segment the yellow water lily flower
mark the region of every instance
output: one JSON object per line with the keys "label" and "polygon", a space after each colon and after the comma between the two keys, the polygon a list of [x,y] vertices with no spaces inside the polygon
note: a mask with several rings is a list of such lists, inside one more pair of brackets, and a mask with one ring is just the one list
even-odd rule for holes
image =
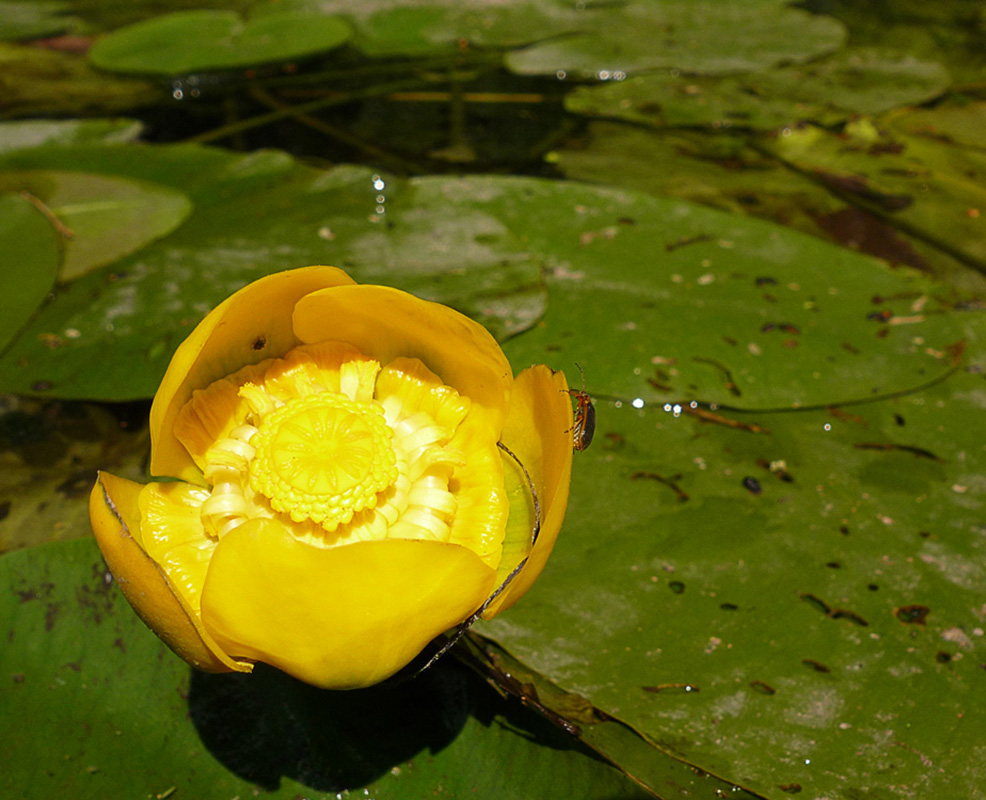
{"label": "yellow water lily flower", "polygon": [[[211,312],[176,351],[151,408],[151,474],[172,479],[143,485],[102,472],[91,494],[90,514],[97,541],[119,586],[140,617],[184,660],[203,671],[247,671],[262,661],[321,688],[352,688],[373,685],[402,669],[434,638],[471,617],[506,582],[482,615],[489,618],[514,604],[540,574],[561,527],[568,497],[572,455],[572,411],[564,375],[539,364],[514,377],[502,351],[485,328],[447,307],[384,286],[358,285],[338,268],[315,266],[274,274],[244,287]],[[539,507],[540,533],[532,543]]]}

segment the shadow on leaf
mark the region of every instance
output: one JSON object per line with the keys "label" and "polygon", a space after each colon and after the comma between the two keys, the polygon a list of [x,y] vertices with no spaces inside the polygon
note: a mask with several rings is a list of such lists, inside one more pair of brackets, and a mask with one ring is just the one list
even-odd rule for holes
{"label": "shadow on leaf", "polygon": [[315,688],[259,663],[252,674],[213,675],[192,671],[190,683],[189,705],[191,718],[202,740],[213,756],[238,776],[270,791],[278,789],[282,777],[288,777],[316,790],[337,792],[363,787],[426,750],[433,755],[450,745],[472,716],[485,727],[503,727],[537,744],[559,749],[576,749],[593,756],[579,743],[514,702],[500,698],[468,669],[449,657],[411,680],[354,691],[329,691]]}

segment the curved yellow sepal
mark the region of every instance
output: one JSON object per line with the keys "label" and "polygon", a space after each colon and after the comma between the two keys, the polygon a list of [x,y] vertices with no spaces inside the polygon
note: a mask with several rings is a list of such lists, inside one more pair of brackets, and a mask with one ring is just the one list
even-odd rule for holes
{"label": "curved yellow sepal", "polygon": [[151,474],[158,476],[167,476],[201,484],[203,479],[189,454],[173,433],[175,420],[181,407],[191,398],[193,392],[248,365],[273,357],[280,357],[300,343],[292,330],[292,309],[300,298],[313,291],[355,282],[344,272],[334,267],[312,266],[273,274],[255,281],[229,297],[206,316],[179,347],[172,359],[153,402],[150,414],[150,430],[152,439]]}
{"label": "curved yellow sepal", "polygon": [[316,548],[298,542],[283,526],[272,520],[253,519],[225,536],[216,548],[202,595],[203,621],[218,643],[230,654],[267,663],[321,688],[346,689],[370,686],[392,675],[411,661],[432,639],[473,613],[491,592],[495,574],[476,554],[461,546],[430,541],[395,539],[363,542],[329,549]]}
{"label": "curved yellow sepal", "polygon": [[101,472],[90,496],[90,519],[98,543],[109,568],[124,595],[141,619],[180,657],[190,665],[208,672],[252,671],[252,664],[231,659],[214,642],[194,613],[172,588],[160,567],[144,551],[140,544],[138,496],[144,485]]}
{"label": "curved yellow sepal", "polygon": [[364,354],[386,364],[401,356],[418,358],[447,384],[472,402],[470,413],[486,413],[489,427],[499,432],[506,412],[512,383],[512,369],[493,336],[481,325],[449,307],[422,299],[393,288],[373,285],[351,285],[315,292],[304,297],[295,306],[294,329],[299,339],[307,344],[327,340],[340,340],[354,345]]}
{"label": "curved yellow sepal", "polygon": [[[501,440],[525,466],[537,492],[541,513],[541,525],[538,539],[523,569],[484,613],[484,618],[490,618],[512,606],[531,586],[542,571],[560,532],[567,505],[573,456],[572,435],[573,414],[567,382],[562,372],[555,372],[543,365],[536,365],[523,371],[515,378],[509,415],[504,426]],[[522,535],[530,535],[527,527],[520,530]]]}

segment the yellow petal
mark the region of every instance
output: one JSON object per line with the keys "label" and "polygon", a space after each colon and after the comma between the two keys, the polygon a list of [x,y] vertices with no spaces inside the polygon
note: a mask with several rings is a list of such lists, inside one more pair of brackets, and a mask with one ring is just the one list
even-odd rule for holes
{"label": "yellow petal", "polygon": [[299,343],[292,329],[292,310],[297,300],[312,291],[354,282],[344,272],[332,267],[313,266],[274,274],[255,281],[231,296],[206,316],[176,351],[155,397],[150,414],[150,430],[152,439],[151,474],[173,477],[200,484],[203,478],[190,456],[174,434],[175,418],[194,390],[201,389],[247,365],[283,355]]}
{"label": "yellow petal", "polygon": [[495,575],[471,550],[455,545],[420,540],[382,540],[321,550],[298,542],[277,521],[254,519],[226,535],[217,547],[202,596],[203,621],[223,648],[236,656],[263,661],[315,686],[338,689],[364,687],[382,681],[408,664],[433,638],[474,612],[491,591]]}
{"label": "yellow petal", "polygon": [[[554,372],[544,365],[536,365],[520,373],[515,379],[510,409],[501,440],[523,463],[535,487],[540,504],[541,522],[539,537],[523,569],[483,614],[489,618],[512,606],[530,587],[542,571],[558,537],[567,507],[573,452],[571,430],[574,417],[564,373]],[[511,504],[509,521],[498,578],[498,585],[528,551],[533,522],[533,508],[526,480],[509,458],[504,458],[505,476]]]}
{"label": "yellow petal", "polygon": [[451,529],[450,540],[468,546],[494,568],[502,562],[502,544],[510,510],[509,498],[505,488],[505,471],[495,439],[470,413],[456,431],[448,447],[462,452],[466,459],[465,465],[455,470],[452,484],[457,502],[457,508]]}
{"label": "yellow petal", "polygon": [[185,606],[198,616],[200,611],[200,596],[211,557],[216,547],[216,540],[207,535],[202,520],[202,505],[211,495],[206,489],[182,482],[151,483],[143,487],[138,500],[141,523],[139,543],[143,550],[164,572],[172,589],[182,600]]}
{"label": "yellow petal", "polygon": [[339,340],[353,344],[366,355],[386,365],[400,356],[418,358],[447,384],[484,411],[494,434],[500,430],[506,413],[512,379],[511,368],[494,337],[479,324],[450,308],[389,287],[366,285],[337,287],[307,294],[295,306],[295,333],[302,342],[311,343],[326,340]]}
{"label": "yellow petal", "polygon": [[197,616],[175,591],[156,562],[147,555],[140,545],[140,514],[137,500],[144,485],[101,472],[90,496],[90,518],[95,535],[104,557],[122,592],[141,619],[181,658],[194,667],[210,672],[251,671],[253,665],[234,660],[225,654],[203,628]]}

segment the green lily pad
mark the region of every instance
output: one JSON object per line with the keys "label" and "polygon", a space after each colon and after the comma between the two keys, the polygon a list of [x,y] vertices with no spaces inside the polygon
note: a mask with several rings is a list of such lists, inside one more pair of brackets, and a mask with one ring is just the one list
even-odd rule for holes
{"label": "green lily pad", "polygon": [[607,4],[585,7],[580,34],[547,40],[507,55],[506,62],[513,71],[523,74],[555,75],[562,73],[574,77],[607,81],[647,70],[674,69],[689,73],[719,75],[762,70],[784,63],[803,63],[840,49],[847,35],[841,23],[829,17],[812,15],[779,2],[717,2],[713,0],[669,0],[659,3],[640,0],[612,7]]}
{"label": "green lily pad", "polygon": [[[650,796],[608,764],[591,756],[573,739],[513,702],[503,700],[453,661],[445,661],[416,680],[401,685],[351,692],[319,691],[262,666],[252,675],[208,675],[190,672],[136,617],[112,581],[94,542],[90,538],[28,549],[0,556],[0,617],[4,622],[0,669],[5,679],[0,691],[5,711],[0,726],[8,761],[0,777],[0,791],[5,797],[254,796],[332,800],[341,793],[395,800],[424,797],[438,791],[447,796],[508,797],[530,792],[536,797],[604,800]],[[53,720],[58,723],[26,726],[23,720]]]}
{"label": "green lily pad", "polygon": [[513,2],[497,5],[471,0],[446,2],[409,2],[396,6],[374,2],[349,4],[345,9],[353,19],[355,31],[354,42],[362,52],[374,57],[435,55],[457,51],[464,42],[472,46],[506,48],[528,44],[536,38],[578,30],[578,19],[571,10],[543,2]]}
{"label": "green lily pad", "polygon": [[[602,249],[562,252],[564,267],[549,278],[549,305],[543,324],[506,345],[514,364],[546,359],[555,366],[582,363],[597,410],[596,442],[576,459],[567,523],[543,577],[511,613],[480,628],[544,677],[622,720],[686,761],[767,797],[881,796],[879,786],[912,786],[931,796],[974,795],[984,779],[978,734],[986,715],[972,699],[986,680],[981,665],[986,657],[982,516],[986,503],[981,421],[986,393],[986,319],[977,308],[940,306],[937,316],[948,321],[946,339],[970,343],[953,370],[916,370],[891,393],[872,391],[882,358],[868,348],[858,351],[855,403],[830,402],[846,350],[837,338],[826,341],[789,332],[796,357],[768,356],[775,370],[770,390],[756,399],[762,410],[726,411],[715,387],[683,384],[669,355],[692,345],[711,353],[732,322],[753,311],[785,308],[779,298],[735,296],[735,306],[705,305],[696,318],[683,313],[681,301],[693,292],[686,280],[663,292],[658,247],[648,261],[623,251],[622,268],[609,265]],[[819,258],[840,303],[869,302],[873,291],[914,318],[936,292],[923,282],[857,257],[839,268],[837,259]],[[801,402],[810,409],[779,411],[787,382],[796,382],[816,362],[823,377]],[[626,214],[614,195],[610,207],[585,203],[584,217]],[[851,347],[867,321],[838,323]],[[791,278],[805,260],[791,253],[783,272]],[[638,200],[635,231],[652,214]],[[634,343],[639,347],[635,370],[625,354]],[[820,323],[832,309],[827,303],[812,314]],[[932,340],[919,335],[911,343],[927,350]],[[855,283],[864,273],[873,283],[865,289]]]}
{"label": "green lily pad", "polygon": [[625,724],[594,707],[583,697],[565,692],[515,658],[495,642],[470,632],[456,654],[491,682],[528,703],[533,700],[539,713],[564,728],[575,732],[583,742],[603,757],[617,763],[628,776],[663,800],[688,800],[697,796],[728,797],[738,800],[762,800],[762,796],[751,792],[743,787],[690,764],[672,750],[653,743]]}
{"label": "green lily pad", "polygon": [[[0,173],[0,190],[26,192],[44,204],[64,235],[64,255],[59,277],[62,281],[72,280],[92,270],[113,262],[172,232],[188,217],[192,210],[192,203],[185,194],[167,186],[82,172],[54,171]],[[11,244],[9,235],[0,238],[0,247],[7,249]]]}
{"label": "green lily pad", "polygon": [[[460,52],[464,46],[505,49],[527,45],[546,38],[583,32],[598,19],[591,3],[570,3],[553,0],[506,0],[492,4],[484,0],[405,0],[398,4],[382,0],[338,0],[332,7],[336,13],[345,14],[354,26],[354,44],[363,52],[373,57],[443,55]],[[610,17],[621,13],[622,3],[605,11]]]}
{"label": "green lily pad", "polygon": [[[941,312],[951,307],[949,290],[830,244],[774,226],[642,193],[539,180],[474,177],[457,180],[421,179],[441,185],[450,213],[477,208],[497,218],[548,265],[552,302],[571,310],[550,351],[527,346],[518,363],[550,362],[570,370],[576,360],[590,371],[594,357],[604,360],[615,381],[605,391],[630,401],[657,402],[698,399],[741,408],[796,408],[811,404],[827,405],[900,391],[950,372],[951,350],[963,337],[953,318]],[[709,318],[716,320],[713,335],[709,335]]]}
{"label": "green lily pad", "polygon": [[241,285],[271,272],[316,263],[341,265],[363,282],[381,281],[454,306],[475,316],[503,338],[534,324],[543,310],[542,263],[498,219],[477,211],[451,225],[442,193],[416,181],[399,181],[362,168],[343,167],[329,172],[302,166],[280,152],[241,156],[198,146],[153,147],[137,145],[101,146],[43,147],[0,155],[0,167],[18,171],[71,170],[170,187],[190,197],[196,211],[175,232],[64,286],[0,359],[0,382],[7,391],[63,397],[127,399],[152,395],[174,349],[203,315]]}
{"label": "green lily pad", "polygon": [[234,69],[304,58],[331,50],[343,44],[350,37],[350,28],[342,19],[322,13],[282,8],[275,2],[253,3],[246,19],[234,11],[203,9],[177,12],[157,17],[122,28],[99,40],[89,52],[90,61],[98,68],[110,71],[154,75],[172,75],[205,70]]}
{"label": "green lily pad", "polygon": [[[202,313],[248,280],[269,272],[310,263],[328,263],[350,268],[357,280],[391,283],[481,314],[482,321],[514,319],[522,329],[540,314],[542,266],[607,296],[639,283],[643,312],[632,310],[612,334],[623,343],[615,365],[625,369],[624,393],[637,385],[632,372],[646,364],[674,364],[671,384],[685,396],[700,396],[741,407],[794,406],[892,392],[948,370],[949,348],[960,336],[944,315],[929,313],[903,324],[882,324],[883,313],[907,319],[911,300],[875,306],[872,296],[907,297],[916,290],[876,268],[861,270],[854,254],[763,224],[648,196],[538,180],[421,178],[403,184],[362,169],[308,170],[275,153],[241,158],[201,147],[43,148],[11,154],[12,167],[86,168],[185,187],[197,212],[172,235],[113,265],[113,274],[92,273],[66,286],[0,360],[0,378],[9,390],[119,399],[152,394],[174,348]],[[676,335],[690,324],[702,328],[710,309],[732,307],[741,296],[744,313],[721,317],[717,339],[696,349]],[[571,346],[593,348],[607,325],[592,302],[571,335]],[[799,347],[807,340],[831,342],[834,351],[813,362]],[[673,349],[645,344],[652,335],[658,341],[683,341]],[[780,378],[776,358],[800,368]],[[931,295],[926,311],[936,311],[947,299]],[[604,277],[615,270],[624,277],[615,288]],[[53,350],[40,344],[54,335],[61,346]],[[666,389],[656,388],[645,399],[661,398]],[[662,315],[645,309],[671,303]],[[659,288],[645,289],[659,275]],[[441,220],[462,220],[460,228]],[[67,340],[67,328],[80,334]]]}
{"label": "green lily pad", "polygon": [[986,194],[981,177],[986,171],[986,156],[977,147],[945,146],[933,137],[911,135],[891,129],[864,117],[849,124],[837,134],[808,126],[765,144],[774,155],[835,193],[876,214],[896,226],[955,256],[981,272],[986,273],[986,243],[983,212],[986,208]]}
{"label": "green lily pad", "polygon": [[[721,128],[716,136],[707,131],[660,128],[652,129],[601,120],[590,124],[578,142],[552,153],[552,159],[568,178],[605,184],[693,202],[770,221],[838,243],[853,250],[882,259],[889,264],[909,266],[932,274],[959,291],[980,294],[986,289],[986,276],[969,268],[959,253],[938,247],[936,241],[918,235],[833,193],[807,173],[794,172],[761,148],[756,137],[748,139]],[[924,123],[914,123],[924,137],[943,136],[934,122],[937,114],[919,114]],[[889,116],[888,125],[908,125],[912,114],[894,111]],[[948,125],[947,112],[941,129]]]}
{"label": "green lily pad", "polygon": [[29,198],[19,194],[0,194],[0,242],[5,243],[0,249],[0,272],[3,276],[3,290],[0,294],[0,348],[5,347],[28,321],[54,285],[61,260],[60,239],[47,218]]}
{"label": "green lily pad", "polygon": [[797,174],[759,148],[757,140],[735,135],[721,128],[717,136],[707,131],[646,128],[601,120],[591,123],[578,142],[555,152],[551,157],[568,178],[610,185],[694,202],[734,213],[753,216],[826,239],[880,259],[893,266],[904,265],[931,273],[958,291],[981,293],[986,289],[986,278],[952,254],[837,196],[806,174]]}
{"label": "green lily pad", "polygon": [[[973,793],[983,778],[976,733],[986,720],[971,698],[980,685],[984,647],[982,610],[981,479],[955,456],[982,447],[960,433],[983,415],[979,400],[947,425],[951,446],[935,447],[928,436],[953,392],[981,391],[982,377],[893,404],[846,411],[843,421],[829,411],[739,419],[770,430],[769,437],[655,413],[600,407],[599,452],[580,462],[564,536],[538,586],[509,618],[482,626],[534,669],[631,725],[688,761],[773,799],[798,786],[815,797],[868,788],[878,770],[896,785],[927,786],[931,796]],[[938,406],[932,425],[924,425],[921,410]],[[894,415],[904,418],[909,435],[900,431]]]}
{"label": "green lily pad", "polygon": [[891,5],[876,3],[856,3],[843,0],[805,0],[800,6],[816,13],[828,14],[838,19],[852,31],[853,42],[861,46],[890,48],[910,54],[916,58],[942,61],[958,84],[976,84],[980,82],[986,63],[986,54],[982,45],[982,10],[980,6],[959,0],[948,0],[934,4],[913,0],[899,0]]}
{"label": "green lily pad", "polygon": [[911,135],[982,149],[986,149],[986,130],[981,123],[986,113],[986,102],[964,101],[940,102],[932,108],[903,109],[887,120],[892,126]]}
{"label": "green lily pad", "polygon": [[[625,2],[559,2],[555,0],[509,0],[495,4],[478,0],[409,0],[396,5],[385,0],[342,0],[331,5],[334,13],[345,14],[355,27],[354,44],[371,56],[450,54],[464,45],[517,50],[506,55],[507,66],[522,74],[554,75],[561,70],[573,77],[599,78],[600,73],[633,72],[665,66],[716,74],[761,68],[782,62],[803,62],[838,48],[845,39],[845,28],[834,19],[806,14],[776,0],[754,3],[743,0],[688,2],[681,0],[629,0]],[[720,45],[725,38],[731,43],[728,49]]]}
{"label": "green lily pad", "polygon": [[875,114],[900,106],[924,103],[942,94],[951,83],[947,71],[937,62],[924,62],[897,54],[854,50],[841,52],[820,61],[747,74],[712,77],[666,72],[579,88],[565,98],[566,108],[572,112],[658,125],[735,127],[759,129],[771,129],[807,120],[830,126],[855,114]]}

